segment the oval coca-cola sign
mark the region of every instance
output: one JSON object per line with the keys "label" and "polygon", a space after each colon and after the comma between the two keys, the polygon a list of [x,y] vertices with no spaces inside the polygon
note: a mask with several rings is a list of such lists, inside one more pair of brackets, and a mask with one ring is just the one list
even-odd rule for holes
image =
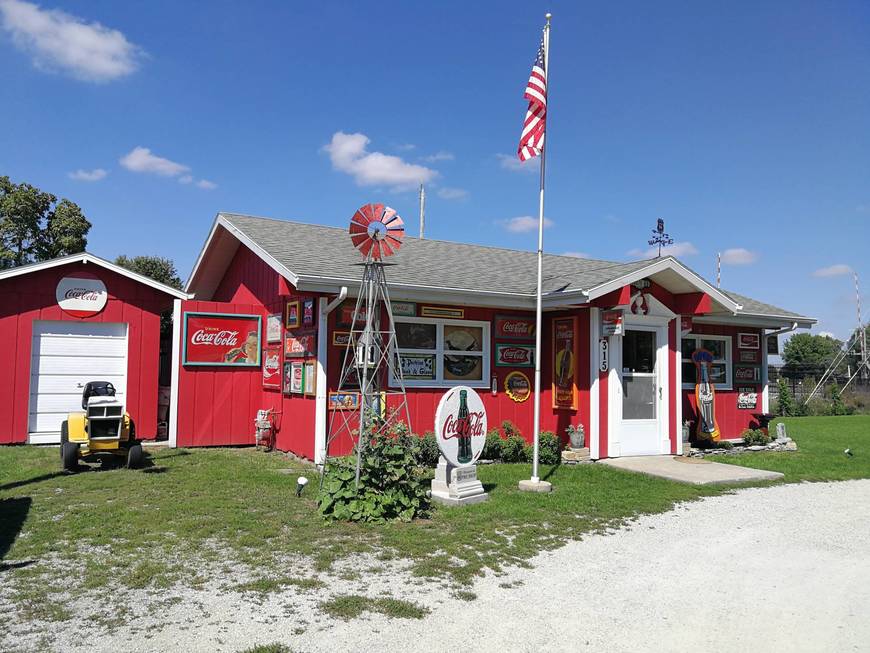
{"label": "oval coca-cola sign", "polygon": [[56,288],[56,300],[61,309],[75,317],[88,317],[100,313],[107,304],[108,294],[105,284],[99,278],[82,275],[61,278]]}
{"label": "oval coca-cola sign", "polygon": [[452,465],[458,467],[470,466],[477,460],[483,450],[487,428],[486,412],[481,398],[472,388],[465,386],[457,386],[447,391],[440,400],[435,417],[435,432],[441,454]]}

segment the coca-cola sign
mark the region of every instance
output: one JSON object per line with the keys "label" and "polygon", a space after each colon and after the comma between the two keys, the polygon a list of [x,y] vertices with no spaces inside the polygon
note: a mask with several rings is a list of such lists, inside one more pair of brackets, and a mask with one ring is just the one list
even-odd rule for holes
{"label": "coca-cola sign", "polygon": [[188,312],[184,313],[184,332],[183,365],[225,365],[259,367],[261,355],[261,317],[257,315],[242,315]]}
{"label": "coca-cola sign", "polygon": [[534,367],[534,347],[530,345],[496,344],[496,366],[505,367]]}
{"label": "coca-cola sign", "polygon": [[481,397],[471,388],[466,386],[457,386],[447,391],[440,400],[435,417],[435,432],[441,454],[454,467],[472,466],[482,452],[485,441],[487,428],[487,416]]}
{"label": "coca-cola sign", "polygon": [[107,304],[108,294],[105,284],[99,279],[93,276],[82,274],[72,277],[65,277],[60,280],[56,288],[56,300],[61,309],[67,313],[76,317],[88,317],[100,313]]}
{"label": "coca-cola sign", "polygon": [[262,381],[263,388],[274,389],[281,389],[282,359],[282,349],[280,343],[266,344],[263,350]]}
{"label": "coca-cola sign", "polygon": [[509,315],[497,315],[495,319],[494,328],[496,339],[506,339],[529,340],[534,339],[535,333],[535,321],[534,317],[529,317]]}

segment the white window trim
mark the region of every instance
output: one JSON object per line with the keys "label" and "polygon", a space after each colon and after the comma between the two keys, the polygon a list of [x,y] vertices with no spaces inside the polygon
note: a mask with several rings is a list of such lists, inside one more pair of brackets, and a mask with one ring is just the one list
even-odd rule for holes
{"label": "white window trim", "polygon": [[[682,370],[682,364],[693,361],[682,357],[682,339],[710,340],[725,341],[725,356],[724,360],[715,358],[714,362],[720,363],[725,362],[726,378],[726,382],[722,383],[717,383],[713,385],[714,389],[719,390],[733,390],[733,384],[732,336],[690,333],[680,337],[679,342],[680,351],[681,355],[680,360],[680,367]],[[682,383],[682,389],[695,389],[695,383]]]}
{"label": "white window trim", "polygon": [[[410,379],[404,379],[405,388],[447,388],[462,384],[475,388],[490,388],[489,372],[491,363],[490,356],[490,322],[454,319],[418,317],[404,317],[394,316],[394,322],[401,323],[435,324],[436,328],[436,348],[427,350],[398,348],[399,355],[404,353],[413,354],[433,354],[436,358],[436,380]],[[482,379],[478,381],[444,379],[443,358],[444,353],[476,356],[480,356],[482,360]],[[444,349],[444,329],[446,325],[477,327],[482,329],[482,351],[464,353]],[[394,374],[393,364],[394,357],[390,355],[389,387],[399,387]]]}

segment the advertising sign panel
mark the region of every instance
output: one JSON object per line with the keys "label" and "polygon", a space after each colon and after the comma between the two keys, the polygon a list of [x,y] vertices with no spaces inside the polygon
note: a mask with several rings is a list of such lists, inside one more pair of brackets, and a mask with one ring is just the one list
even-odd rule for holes
{"label": "advertising sign panel", "polygon": [[435,417],[435,432],[441,454],[453,466],[460,467],[473,465],[482,452],[486,437],[487,425],[487,416],[482,400],[472,388],[465,386],[457,386],[447,391],[440,400]]}
{"label": "advertising sign panel", "polygon": [[534,367],[534,345],[495,344],[496,356],[496,366],[505,367]]}
{"label": "advertising sign panel", "polygon": [[577,406],[577,394],[575,348],[576,318],[559,318],[553,320],[552,350],[553,354],[553,377],[552,381],[553,393],[553,406],[557,409],[575,410]]}
{"label": "advertising sign panel", "polygon": [[506,339],[529,340],[534,339],[535,333],[535,321],[534,317],[530,317],[506,315],[496,315],[494,323],[494,336],[496,340]]}
{"label": "advertising sign panel", "polygon": [[250,367],[259,367],[262,349],[260,340],[261,326],[261,317],[257,315],[246,315],[187,312],[184,315],[184,332],[183,365],[196,365]]}
{"label": "advertising sign panel", "polygon": [[282,354],[280,342],[276,344],[267,344],[263,350],[262,383],[263,387],[269,389],[281,389],[282,360]]}
{"label": "advertising sign panel", "polygon": [[56,288],[56,299],[58,304],[63,311],[76,317],[87,317],[95,315],[102,311],[106,305],[108,298],[107,288],[100,279],[82,274],[78,276],[61,278]]}

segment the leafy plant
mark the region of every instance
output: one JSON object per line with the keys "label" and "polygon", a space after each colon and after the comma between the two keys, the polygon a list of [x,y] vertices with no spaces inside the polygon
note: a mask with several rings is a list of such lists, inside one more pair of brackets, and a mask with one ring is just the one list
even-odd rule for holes
{"label": "leafy plant", "polygon": [[779,416],[792,416],[796,414],[796,408],[795,401],[788,384],[785,378],[781,378],[777,381],[778,401],[778,405],[777,412]]}
{"label": "leafy plant", "polygon": [[770,436],[760,429],[745,429],[741,434],[743,442],[746,446],[765,445],[770,442]]}
{"label": "leafy plant", "polygon": [[519,434],[510,436],[506,439],[501,440],[501,453],[500,457],[503,462],[508,463],[514,463],[523,462],[527,460],[525,452],[526,442]]}
{"label": "leafy plant", "polygon": [[408,521],[426,514],[431,504],[427,495],[428,479],[424,472],[417,467],[415,448],[411,445],[406,432],[372,435],[362,455],[359,488],[355,484],[355,457],[346,457],[335,462],[328,469],[318,501],[320,512],[326,519],[383,523],[392,520]]}
{"label": "leafy plant", "polygon": [[733,447],[733,443],[729,441],[721,441],[717,443],[717,448],[725,450],[731,450]]}
{"label": "leafy plant", "polygon": [[429,468],[437,466],[440,456],[440,450],[434,432],[428,431],[421,437],[412,436],[415,440],[414,457],[418,466]]}
{"label": "leafy plant", "polygon": [[517,426],[513,424],[510,420],[504,420],[502,423],[501,428],[505,439],[509,439],[514,436],[522,437],[521,433]]}
{"label": "leafy plant", "polygon": [[487,432],[484,446],[481,455],[481,459],[492,460],[496,460],[500,458],[502,453],[502,439],[498,429],[492,429]]}
{"label": "leafy plant", "polygon": [[539,463],[545,465],[555,465],[561,463],[560,443],[559,439],[552,431],[545,431],[540,433],[539,440]]}

